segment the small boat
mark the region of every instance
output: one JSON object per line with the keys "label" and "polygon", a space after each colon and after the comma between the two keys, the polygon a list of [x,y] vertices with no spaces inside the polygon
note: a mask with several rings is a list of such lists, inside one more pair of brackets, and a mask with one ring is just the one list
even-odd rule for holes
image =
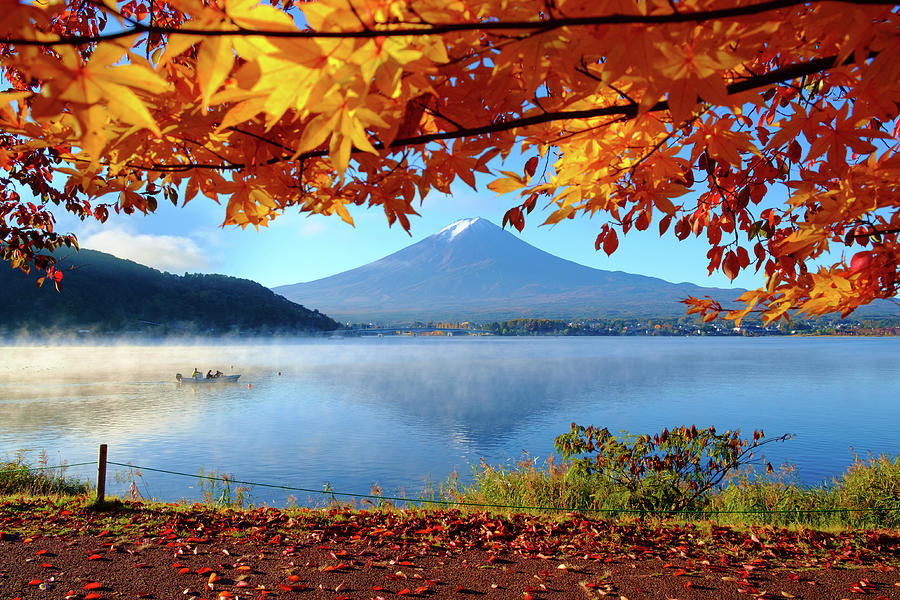
{"label": "small boat", "polygon": [[233,375],[221,375],[217,377],[208,378],[200,374],[193,377],[185,377],[178,373],[176,375],[176,380],[178,383],[193,384],[203,384],[237,382],[241,374]]}

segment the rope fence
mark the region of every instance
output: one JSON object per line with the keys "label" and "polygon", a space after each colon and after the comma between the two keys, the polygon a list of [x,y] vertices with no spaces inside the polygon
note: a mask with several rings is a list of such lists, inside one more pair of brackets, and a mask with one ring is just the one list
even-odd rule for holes
{"label": "rope fence", "polygon": [[413,504],[422,504],[457,507],[469,507],[511,510],[561,512],[645,514],[686,515],[753,514],[826,514],[831,513],[890,512],[900,511],[900,506],[886,507],[806,509],[754,510],[658,510],[611,508],[593,508],[583,509],[568,507],[510,505],[389,496],[338,491],[327,489],[316,489],[235,479],[230,477],[220,477],[202,474],[193,474],[158,468],[108,461],[108,464],[128,468],[177,476],[234,484],[296,492],[370,500],[403,502]]}
{"label": "rope fence", "polygon": [[47,470],[97,465],[98,469],[97,490],[97,499],[102,502],[105,495],[106,467],[110,465],[132,469],[189,478],[220,482],[228,485],[232,484],[335,497],[341,497],[377,501],[390,501],[418,505],[422,504],[441,506],[528,511],[635,514],[640,515],[723,515],[732,514],[739,515],[762,514],[813,514],[879,512],[900,512],[900,506],[849,508],[826,508],[816,509],[802,508],[780,509],[738,510],[658,510],[615,508],[584,508],[484,503],[377,495],[331,490],[324,486],[320,489],[235,479],[231,477],[188,473],[165,469],[112,461],[107,461],[107,446],[103,443],[100,447],[98,462],[84,462],[47,466],[28,467],[23,465],[14,469],[0,470],[0,474],[26,472],[39,472]]}

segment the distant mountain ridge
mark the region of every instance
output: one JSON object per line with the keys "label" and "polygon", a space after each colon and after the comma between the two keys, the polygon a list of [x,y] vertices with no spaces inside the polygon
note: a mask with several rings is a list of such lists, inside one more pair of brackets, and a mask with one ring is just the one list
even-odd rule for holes
{"label": "distant mountain ridge", "polygon": [[240,333],[259,334],[277,333],[294,334],[337,329],[340,325],[325,315],[292,302],[253,281],[221,275],[187,274],[183,276],[166,273],[100,252],[83,249],[77,252],[58,253],[59,267],[63,270],[62,291],[58,293],[50,283],[38,288],[34,277],[10,269],[8,265],[0,265],[0,334],[17,335],[73,334],[78,331],[103,334],[146,333],[153,335],[189,334],[216,335]]}
{"label": "distant mountain ridge", "polygon": [[689,296],[710,295],[725,301],[733,300],[744,291],[702,287],[687,283],[674,284],[661,279],[622,272],[595,269],[560,258],[532,246],[482,217],[457,221],[418,243],[361,267],[311,282],[280,286],[272,289],[292,300],[318,306],[336,319],[350,321],[436,319],[490,319],[520,317],[562,318],[593,317],[615,318],[680,316],[684,314],[686,306],[678,301]]}

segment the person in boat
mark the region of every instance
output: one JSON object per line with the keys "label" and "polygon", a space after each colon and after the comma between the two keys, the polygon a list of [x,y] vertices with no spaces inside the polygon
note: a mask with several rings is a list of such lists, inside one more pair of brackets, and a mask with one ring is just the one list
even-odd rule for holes
{"label": "person in boat", "polygon": [[218,370],[217,371],[214,375],[215,378],[218,378],[224,375],[224,373]]}
{"label": "person in boat", "polygon": [[196,378],[201,375],[201,374],[197,368],[195,367],[192,374],[191,378]]}
{"label": "person in boat", "polygon": [[214,377],[212,373],[211,369],[207,371],[206,377],[207,379],[211,379]]}

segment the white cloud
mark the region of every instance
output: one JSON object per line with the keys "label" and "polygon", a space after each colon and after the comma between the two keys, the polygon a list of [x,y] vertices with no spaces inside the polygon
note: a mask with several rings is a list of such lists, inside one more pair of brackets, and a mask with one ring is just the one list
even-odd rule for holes
{"label": "white cloud", "polygon": [[158,269],[177,273],[185,271],[197,272],[207,269],[211,262],[201,249],[192,239],[180,236],[137,234],[127,228],[111,227],[80,239],[80,246],[108,253],[121,258],[131,260]]}

